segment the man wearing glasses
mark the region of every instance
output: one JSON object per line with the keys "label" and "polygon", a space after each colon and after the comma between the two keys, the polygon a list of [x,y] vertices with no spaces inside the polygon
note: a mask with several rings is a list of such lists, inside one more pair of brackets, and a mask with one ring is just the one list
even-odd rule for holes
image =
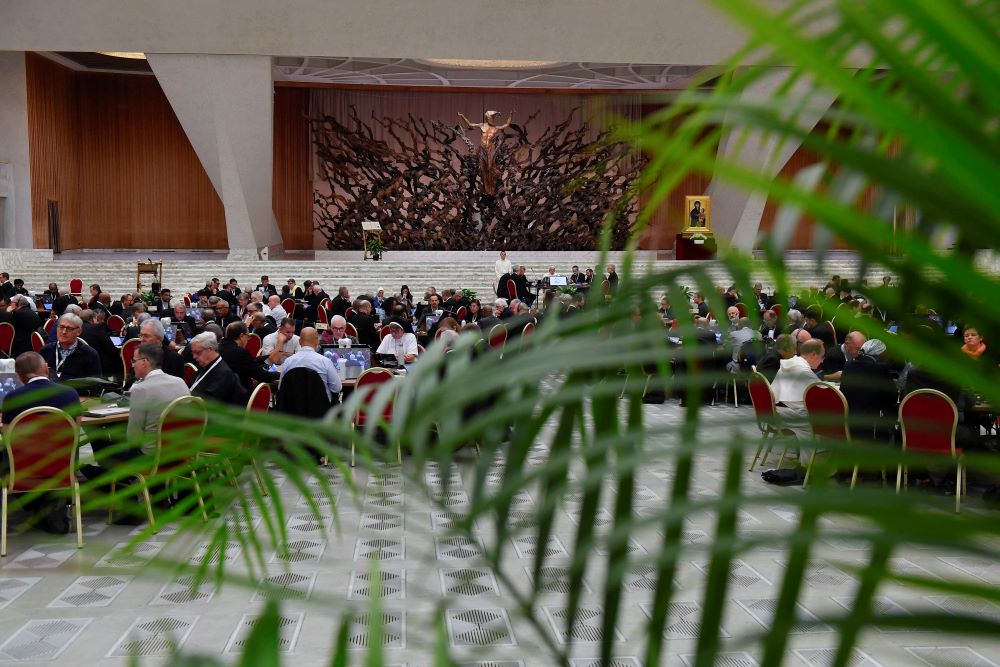
{"label": "man wearing glasses", "polygon": [[[128,441],[142,444],[141,453],[151,454],[155,447],[155,437],[149,437],[156,432],[160,417],[165,407],[176,398],[189,395],[189,391],[183,379],[165,373],[162,369],[164,357],[164,349],[160,343],[143,343],[138,346],[133,354],[133,367],[137,380],[131,387],[129,418],[127,428]],[[141,450],[135,449],[131,455],[138,455]]]}
{"label": "man wearing glasses", "polygon": [[76,314],[66,313],[58,320],[56,341],[43,346],[40,353],[57,381],[63,383],[77,379],[98,377],[103,374],[99,355],[96,351],[79,338],[83,324],[81,319]]}

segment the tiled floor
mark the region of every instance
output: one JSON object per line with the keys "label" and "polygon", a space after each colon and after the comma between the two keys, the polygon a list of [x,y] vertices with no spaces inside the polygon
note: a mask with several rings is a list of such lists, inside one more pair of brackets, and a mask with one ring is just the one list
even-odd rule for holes
{"label": "tiled floor", "polygon": [[[380,479],[357,472],[360,493],[355,500],[338,478],[339,515],[311,516],[304,498],[287,479],[281,483],[290,548],[267,553],[267,571],[250,573],[236,541],[217,554],[231,572],[246,578],[246,585],[196,586],[193,577],[142,567],[156,554],[180,563],[198,558],[207,547],[204,536],[177,536],[167,527],[128,556],[120,550],[139,529],[105,525],[99,514],[86,517],[87,547],[76,551],[73,538],[16,530],[0,571],[0,664],[122,665],[133,651],[143,656],[142,664],[162,664],[174,645],[234,662],[266,599],[282,600],[281,649],[290,654],[285,665],[328,665],[336,625],[345,612],[355,617],[347,642],[360,661],[368,644],[368,603],[374,583],[370,558],[380,558],[383,640],[388,664],[426,665],[432,662],[435,621],[442,615],[453,656],[465,664],[549,666],[540,636],[575,645],[573,665],[592,665],[602,633],[603,600],[596,595],[607,568],[588,570],[578,622],[569,633],[565,630],[567,561],[573,550],[581,497],[571,493],[551,540],[543,546],[522,529],[507,540],[502,569],[493,573],[479,562],[480,550],[496,541],[492,522],[479,519],[475,539],[448,533],[455,516],[469,501],[476,458],[472,455],[453,471],[385,468]],[[849,566],[865,562],[867,546],[849,537],[853,522],[824,520],[823,527],[841,532],[818,543],[797,613],[803,624],[796,629],[784,665],[823,666],[834,656],[837,636],[829,625],[812,623],[818,616],[850,608],[857,581]],[[760,646],[746,637],[759,636],[769,627],[787,555],[781,545],[764,545],[740,556],[733,564],[722,632],[727,651],[717,665],[755,665]],[[852,666],[947,665],[1000,665],[1000,640],[969,639],[940,633],[872,629],[864,632]],[[710,542],[715,526],[713,512],[696,510],[687,520],[686,545],[666,633],[666,665],[692,665],[708,560],[697,550]],[[640,665],[643,623],[648,618],[655,573],[648,561],[663,537],[652,523],[625,545],[634,565],[625,576],[627,596],[614,634],[618,666]],[[901,551],[891,564],[899,571],[953,577],[1000,585],[1000,563],[924,548]],[[763,499],[740,510],[736,522],[742,535],[760,537],[794,531],[797,513],[780,502],[782,495],[801,491],[765,487],[757,474],[745,473],[744,490]],[[884,610],[944,609],[1000,618],[1000,607],[888,585],[879,588],[876,604]],[[634,496],[640,517],[665,504],[674,470],[667,458],[641,467]],[[723,457],[707,453],[700,456],[692,496],[708,500],[717,494],[724,474]],[[720,434],[748,426],[749,408],[706,407],[703,423]],[[675,402],[645,407],[650,428],[676,433],[682,415]],[[531,530],[540,496],[535,491],[516,495],[508,524]],[[537,585],[542,591],[533,626],[518,609],[518,595]],[[446,474],[452,483],[438,507],[428,501],[422,485],[437,485]],[[615,496],[608,492],[596,521],[599,530],[610,529]],[[546,562],[535,582],[534,557],[543,548]],[[496,464],[487,472],[487,483],[499,483],[503,470]],[[530,455],[534,466],[545,460],[545,449],[537,446]],[[984,512],[971,502],[967,512]],[[253,529],[263,530],[258,516]]]}

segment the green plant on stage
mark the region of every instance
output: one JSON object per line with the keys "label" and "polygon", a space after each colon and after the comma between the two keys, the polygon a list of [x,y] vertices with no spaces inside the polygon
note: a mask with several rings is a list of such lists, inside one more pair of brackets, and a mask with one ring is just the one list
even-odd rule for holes
{"label": "green plant on stage", "polygon": [[379,235],[373,234],[367,237],[367,251],[368,253],[374,261],[380,261],[383,254],[387,251],[387,247],[384,243]]}
{"label": "green plant on stage", "polygon": [[[273,553],[286,555],[291,548],[276,475],[303,494],[303,514],[339,517],[339,505],[360,497],[348,463],[353,441],[361,468],[387,480],[400,442],[408,455],[400,470],[436,509],[452,514],[454,535],[483,542],[481,561],[514,598],[512,611],[537,645],[541,662],[567,665],[571,648],[552,637],[542,606],[559,603],[569,628],[582,613],[585,574],[603,611],[597,650],[606,665],[615,653],[628,572],[643,566],[651,589],[647,619],[629,629],[629,647],[647,666],[667,663],[665,633],[676,607],[675,577],[682,560],[704,559],[706,574],[694,651],[698,667],[714,665],[725,647],[721,625],[733,559],[762,549],[783,550],[784,568],[770,628],[745,637],[768,667],[784,662],[791,632],[804,624],[828,624],[836,630],[833,665],[847,665],[862,633],[875,626],[987,637],[1000,636],[1000,620],[924,607],[898,616],[873,604],[881,588],[889,584],[988,603],[1000,603],[1000,591],[984,582],[899,571],[892,562],[901,549],[927,546],[996,564],[1000,529],[996,516],[952,511],[947,499],[864,486],[851,492],[827,479],[835,465],[858,462],[873,469],[929,460],[887,448],[832,442],[808,490],[765,490],[740,483],[755,443],[741,428],[755,428],[751,411],[740,411],[730,436],[706,436],[697,401],[700,390],[730,376],[699,368],[700,345],[669,349],[651,294],[666,293],[671,303],[683,303],[691,284],[720,312],[709,265],[639,274],[627,253],[613,301],[595,300],[571,319],[545,318],[535,333],[503,351],[477,353],[467,336],[449,356],[432,346],[403,381],[381,388],[369,413],[379,415],[395,389],[391,424],[368,423],[356,433],[349,423],[359,395],[320,424],[277,414],[248,419],[239,411],[219,411],[210,426],[211,440],[180,439],[164,450],[165,461],[194,469],[223,517],[205,524],[177,509],[166,517],[181,528],[161,541],[187,540],[192,532],[205,531],[208,546],[195,563],[171,561],[166,548],[151,562],[155,567],[193,570],[198,580],[254,587]],[[904,285],[880,294],[881,303],[905,322],[920,303],[953,321],[975,322],[988,341],[1000,341],[1000,283],[974,263],[975,248],[995,248],[1000,232],[1000,138],[995,111],[1000,107],[1000,15],[995,2],[922,0],[813,1],[714,0],[751,37],[748,45],[704,87],[695,86],[639,125],[622,128],[621,135],[649,153],[648,214],[691,172],[709,173],[730,186],[768,193],[782,204],[772,233],[765,243],[766,265],[754,264],[745,253],[722,249],[721,265],[745,295],[760,278],[787,294],[792,280],[783,253],[802,212],[819,220],[819,257],[835,236],[845,240],[870,265],[881,265]],[[863,561],[840,564],[859,578],[847,611],[804,622],[797,614],[811,552],[821,539],[850,539],[864,544]],[[1000,403],[997,369],[976,362],[919,330],[912,336],[886,337],[891,353],[941,377],[956,378],[993,405]],[[571,506],[576,518],[562,597],[518,584],[521,562],[507,557],[510,537],[526,534],[546,545],[562,512]],[[741,128],[728,142],[774,145],[799,140],[822,160],[789,183],[717,152],[724,130]],[[332,593],[315,592],[309,604],[329,615],[334,664],[346,664],[347,631],[357,610]],[[643,394],[657,388],[685,393],[687,400],[681,424],[656,425],[644,418]],[[747,535],[738,524],[740,510],[765,505],[788,512],[796,524],[786,533]],[[669,469],[662,506],[635,511],[636,474],[655,467]],[[726,461],[717,496],[698,495],[692,486],[699,459],[710,452]],[[270,608],[256,628],[264,652],[245,654],[243,664],[276,664],[277,615]],[[449,503],[449,466],[458,463],[468,472],[468,504],[460,514]],[[714,531],[700,544],[685,533],[685,519],[698,512],[712,514]],[[450,663],[441,627],[418,636],[437,665]],[[752,58],[763,65],[792,65],[766,95],[747,95],[772,74],[745,65]],[[977,476],[1000,475],[997,459],[969,452],[965,463]],[[519,493],[530,488],[538,499],[530,523],[514,519]],[[651,553],[631,553],[630,537],[651,532],[660,537]],[[115,499],[126,503],[136,492],[127,466],[113,473],[122,481]],[[538,549],[528,568],[536,582],[550,563],[546,549]],[[893,210],[914,211],[915,226],[893,233]],[[241,554],[248,572],[240,574],[221,557],[232,547]],[[368,664],[383,660],[377,622]],[[104,507],[104,496],[89,488],[83,494],[89,508]],[[677,335],[692,342],[696,332],[682,319]],[[955,241],[946,251],[932,243],[944,231]],[[318,453],[332,460],[334,473],[316,466]],[[830,529],[828,517],[851,523],[851,530]],[[243,468],[260,470],[261,485],[251,473],[228,483]],[[871,207],[856,206],[869,187],[874,187]],[[880,333],[871,322],[852,322],[870,335]],[[598,514],[602,498],[614,498],[606,515]],[[811,132],[814,118],[823,119],[823,132]],[[205,448],[224,456],[195,458]]]}
{"label": "green plant on stage", "polygon": [[471,289],[463,288],[462,291],[464,297],[468,300],[475,300],[477,297],[477,292]]}
{"label": "green plant on stage", "polygon": [[557,293],[564,295],[573,295],[577,293],[578,289],[576,286],[570,285],[564,286],[558,286],[555,288]]}
{"label": "green plant on stage", "polygon": [[151,289],[140,293],[139,296],[141,300],[147,307],[155,304],[159,300],[159,295]]}

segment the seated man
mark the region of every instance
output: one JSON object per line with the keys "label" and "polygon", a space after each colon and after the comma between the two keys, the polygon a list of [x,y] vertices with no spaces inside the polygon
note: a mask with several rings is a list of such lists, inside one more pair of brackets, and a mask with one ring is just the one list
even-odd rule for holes
{"label": "seated man", "polygon": [[742,346],[751,341],[760,340],[760,335],[758,331],[754,330],[751,326],[749,317],[737,318],[737,328],[729,334],[729,338],[732,345],[732,356],[731,360],[727,365],[728,370],[735,372],[739,370],[739,357]]}
{"label": "seated man", "polygon": [[817,305],[812,305],[807,308],[805,314],[805,329],[810,333],[812,337],[821,340],[827,348],[835,346],[833,329],[824,321],[821,321],[822,316],[822,309]]}
{"label": "seated man", "polygon": [[155,434],[164,408],[171,402],[179,397],[191,395],[183,379],[165,373],[162,369],[165,349],[160,342],[140,344],[133,354],[133,367],[137,380],[131,387],[130,400],[130,408],[127,432],[128,441],[136,447],[130,450],[124,450],[115,454],[113,458],[120,460],[132,458],[141,454],[152,454],[155,449]]}
{"label": "seated man", "polygon": [[[32,408],[45,406],[57,408],[65,411],[73,417],[78,417],[81,411],[79,395],[72,389],[53,383],[48,377],[49,371],[46,363],[40,355],[34,352],[24,352],[15,359],[15,372],[23,385],[7,393],[3,399],[2,412],[2,423],[5,430],[19,414]],[[46,531],[58,534],[66,534],[69,530],[65,498],[50,500],[44,497],[35,504],[35,510],[42,519],[41,525]],[[0,451],[0,475],[6,474],[9,465],[6,448]]]}
{"label": "seated man", "polygon": [[772,349],[767,351],[757,362],[756,367],[757,372],[761,373],[768,381],[773,383],[776,376],[780,368],[781,361],[795,356],[796,350],[796,344],[794,338],[788,334],[779,334]]}
{"label": "seated man", "polygon": [[284,382],[285,378],[290,371],[302,367],[315,371],[323,381],[326,389],[327,402],[336,403],[340,401],[336,399],[342,388],[342,382],[334,362],[317,351],[319,339],[317,330],[311,327],[305,327],[300,331],[300,349],[284,363],[281,370],[281,382]]}
{"label": "seated man", "polygon": [[96,351],[100,360],[102,374],[109,376],[120,376],[122,368],[120,351],[111,339],[112,333],[104,322],[104,311],[87,309],[80,312],[79,316],[84,324],[80,334],[81,338],[86,341],[88,345]]}
{"label": "seated man", "polygon": [[331,319],[329,325],[320,338],[319,342],[325,345],[329,345],[338,344],[340,340],[346,339],[350,341],[351,346],[356,346],[360,344],[357,337],[347,335],[347,322],[343,316],[335,315]]}
{"label": "seated man", "polygon": [[56,342],[47,344],[39,351],[42,357],[55,374],[58,381],[63,383],[84,378],[100,377],[102,369],[99,356],[96,351],[79,338],[82,332],[83,322],[76,314],[68,313],[60,317],[57,326]]}
{"label": "seated man", "polygon": [[184,362],[179,353],[169,347],[169,341],[165,340],[165,332],[162,322],[157,319],[149,319],[141,324],[139,337],[142,344],[160,345],[163,349],[163,356],[157,368],[162,369],[163,373],[184,380]]}
{"label": "seated man", "polygon": [[285,317],[280,322],[280,327],[276,332],[265,337],[262,341],[261,355],[265,357],[273,364],[280,365],[288,358],[298,351],[299,345],[299,336],[295,335],[295,321],[289,317]]}
{"label": "seated man", "polygon": [[192,382],[190,389],[192,395],[234,405],[245,405],[248,395],[236,375],[223,360],[218,352],[218,339],[214,333],[206,331],[194,337],[189,345],[193,358],[200,369]]}
{"label": "seated man", "polygon": [[246,325],[241,322],[233,322],[228,325],[225,332],[225,339],[219,344],[219,353],[225,363],[237,374],[243,387],[250,393],[254,388],[254,380],[259,383],[270,383],[278,380],[279,376],[278,372],[272,372],[263,367],[260,360],[253,358],[245,348],[248,332]]}
{"label": "seated man", "polygon": [[806,387],[820,380],[815,371],[821,367],[825,352],[823,341],[816,339],[810,339],[799,344],[799,355],[781,360],[779,369],[772,386],[778,412],[785,422],[785,426],[789,428],[802,438],[811,437],[811,430],[806,418],[804,395]]}
{"label": "seated man", "polygon": [[411,363],[416,359],[418,352],[417,342],[414,334],[405,333],[402,326],[397,322],[394,321],[389,323],[390,333],[381,342],[377,350],[377,354],[393,354],[398,360],[401,356],[405,363]]}
{"label": "seated man", "polygon": [[846,365],[857,358],[860,351],[867,339],[860,331],[852,331],[846,335],[842,345],[830,347],[827,351],[822,366],[825,380],[839,381]]}
{"label": "seated man", "polygon": [[380,342],[378,322],[372,314],[372,304],[366,300],[360,299],[356,302],[355,311],[352,315],[351,321],[358,333],[358,340],[360,344],[365,345],[373,349],[377,348]]}
{"label": "seated man", "polygon": [[267,321],[267,316],[262,312],[255,312],[249,319],[248,324],[249,332],[258,335],[262,341],[266,337],[276,332],[276,327]]}
{"label": "seated man", "polygon": [[280,322],[289,315],[281,305],[281,299],[278,295],[273,295],[268,298],[267,306],[264,310],[265,314],[272,316],[276,322]]}
{"label": "seated man", "polygon": [[266,298],[272,296],[278,296],[277,288],[269,282],[269,277],[266,275],[261,275],[261,283],[256,286],[255,291],[261,294]]}

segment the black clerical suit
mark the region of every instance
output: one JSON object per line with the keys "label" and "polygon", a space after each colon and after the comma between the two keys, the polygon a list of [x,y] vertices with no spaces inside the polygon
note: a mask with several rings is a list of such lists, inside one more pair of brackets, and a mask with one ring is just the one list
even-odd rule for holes
{"label": "black clerical suit", "polygon": [[238,377],[242,386],[248,393],[254,389],[253,379],[260,383],[270,383],[278,381],[280,373],[268,371],[259,361],[252,358],[247,350],[231,340],[225,340],[219,343],[219,353],[223,360]]}
{"label": "black clerical suit", "polygon": [[192,382],[191,389],[192,395],[211,400],[234,405],[245,405],[248,398],[248,393],[241,383],[239,378],[230,368],[220,356],[206,366],[200,369]]}

